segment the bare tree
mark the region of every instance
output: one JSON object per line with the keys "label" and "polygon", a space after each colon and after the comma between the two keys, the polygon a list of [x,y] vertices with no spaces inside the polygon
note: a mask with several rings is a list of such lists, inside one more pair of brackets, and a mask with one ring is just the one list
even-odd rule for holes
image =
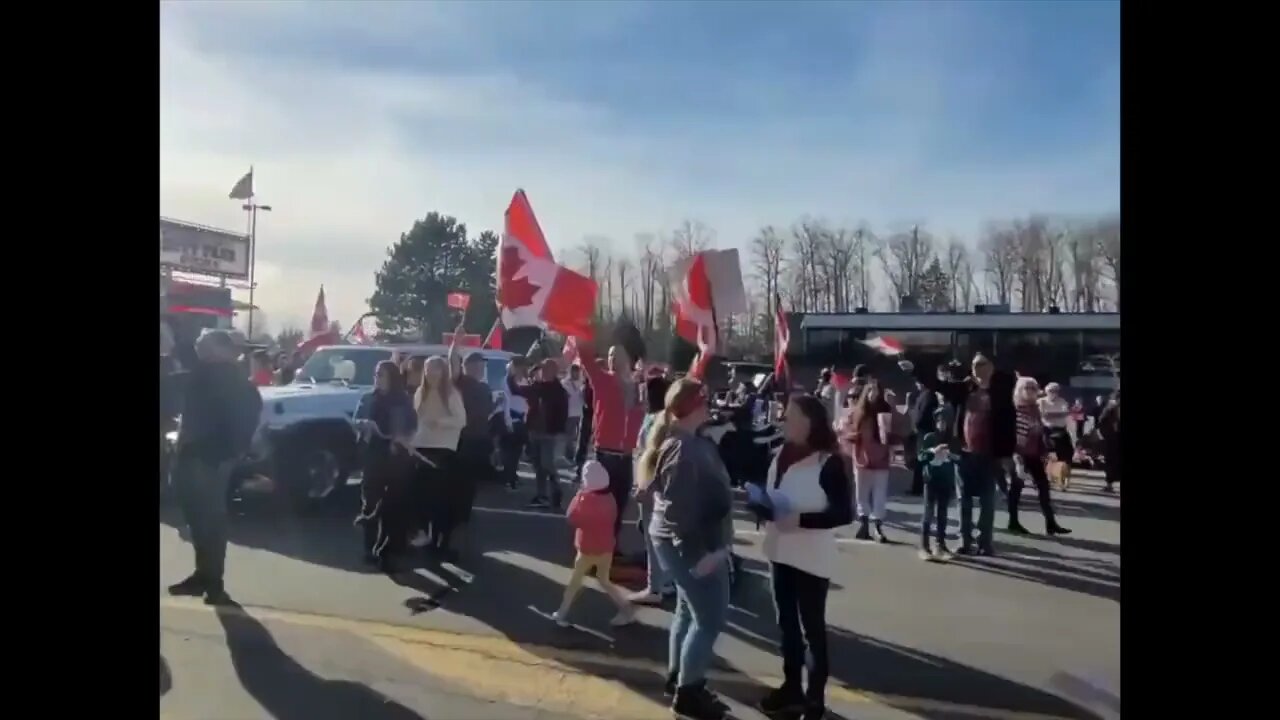
{"label": "bare tree", "polygon": [[870,275],[869,261],[877,244],[877,239],[866,224],[862,223],[854,233],[853,246],[853,252],[855,259],[855,271],[857,279],[857,295],[859,307],[870,308],[873,284]]}
{"label": "bare tree", "polygon": [[1068,230],[1065,242],[1065,262],[1071,278],[1071,289],[1067,306],[1074,312],[1091,312],[1098,309],[1100,297],[1100,281],[1101,277],[1097,226],[1092,224],[1072,228]]}
{"label": "bare tree", "polygon": [[1107,272],[1107,276],[1115,288],[1115,302],[1116,310],[1120,311],[1121,279],[1121,249],[1120,244],[1121,226],[1119,216],[1103,218],[1098,224],[1096,228],[1098,248],[1098,253]]}
{"label": "bare tree", "polygon": [[844,228],[835,228],[827,232],[823,265],[828,275],[828,288],[831,296],[830,309],[834,312],[848,312],[854,299],[852,292],[852,277],[856,267],[855,232]]}
{"label": "bare tree", "polygon": [[615,264],[615,270],[617,277],[618,286],[617,287],[620,300],[620,316],[631,318],[634,315],[629,315],[627,311],[627,306],[629,282],[633,279],[631,274],[633,267],[630,258],[622,257]]}
{"label": "bare tree", "polygon": [[[969,305],[967,292],[961,288],[966,280],[963,272],[968,264],[969,258],[968,248],[957,238],[952,237],[949,241],[945,267],[947,275],[950,279],[951,305],[952,309],[968,311]],[[971,272],[968,278],[971,279]]]}
{"label": "bare tree", "polygon": [[[639,287],[642,311],[637,313],[643,317],[643,329],[647,332],[654,328],[656,291],[658,283],[663,282],[664,272],[661,253],[652,234],[640,234],[635,237],[639,256]],[[664,308],[661,312],[667,312]]]}
{"label": "bare tree", "polygon": [[803,312],[821,312],[825,303],[821,302],[825,280],[821,272],[823,249],[826,243],[827,235],[825,228],[819,223],[811,220],[801,220],[792,229],[788,270],[794,290],[794,297],[799,300],[799,309]]}
{"label": "bare tree", "polygon": [[[751,242],[751,268],[756,279],[763,286],[766,315],[772,317],[775,310],[775,299],[780,293],[780,285],[784,255],[784,240],[772,226],[765,226]],[[771,328],[768,332],[768,342],[773,343],[773,331]]]}
{"label": "bare tree", "polygon": [[936,256],[933,237],[914,226],[909,233],[902,233],[892,236],[876,249],[876,255],[880,260],[894,295],[890,299],[892,307],[897,308],[902,296],[916,297],[920,289],[920,280]]}
{"label": "bare tree", "polygon": [[715,232],[700,221],[694,220],[684,220],[672,233],[668,241],[677,260],[689,257],[714,245],[715,237]]}
{"label": "bare tree", "polygon": [[[581,264],[578,268],[599,287],[601,278],[603,252],[602,248],[607,241],[598,237],[586,237],[577,251],[581,258]],[[594,313],[597,318],[601,317],[600,311],[602,307],[601,299],[598,295],[597,304]],[[608,273],[607,267],[603,270]]]}
{"label": "bare tree", "polygon": [[[1010,303],[1018,266],[1019,251],[1015,234],[1012,228],[992,223],[988,226],[985,236],[981,244],[988,284],[994,292],[994,298],[997,303],[1004,304]],[[988,294],[987,301],[992,298]]]}
{"label": "bare tree", "polygon": [[976,294],[978,290],[972,258],[967,256],[957,269],[954,285],[959,288],[958,298],[960,302],[956,309],[967,312],[972,311]]}

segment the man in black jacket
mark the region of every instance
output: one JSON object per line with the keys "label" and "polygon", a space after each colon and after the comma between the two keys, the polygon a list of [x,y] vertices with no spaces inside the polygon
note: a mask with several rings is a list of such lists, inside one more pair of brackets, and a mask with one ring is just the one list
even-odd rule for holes
{"label": "man in black jacket", "polygon": [[230,604],[223,583],[228,527],[227,495],[233,464],[248,451],[261,409],[261,397],[237,362],[240,350],[230,334],[221,330],[205,331],[196,344],[197,361],[186,375],[181,427],[174,471],[174,481],[184,517],[189,526],[195,557],[195,571],[190,577],[168,588],[171,595],[203,596],[207,605]]}
{"label": "man in black jacket", "polygon": [[[1016,411],[1013,404],[1014,373],[997,369],[989,358],[980,353],[973,357],[971,375],[963,380],[956,380],[946,366],[939,366],[937,377],[931,378],[922,373],[915,374],[924,386],[941,394],[944,401],[952,408],[955,422],[952,436],[962,452],[961,473],[964,481],[961,496],[961,554],[994,555],[993,534],[996,488],[1006,482],[1005,474],[1011,471],[1016,439]],[[972,508],[974,496],[979,499],[978,542],[975,549],[972,536]],[[910,361],[901,361],[900,366],[909,373],[915,370]]]}

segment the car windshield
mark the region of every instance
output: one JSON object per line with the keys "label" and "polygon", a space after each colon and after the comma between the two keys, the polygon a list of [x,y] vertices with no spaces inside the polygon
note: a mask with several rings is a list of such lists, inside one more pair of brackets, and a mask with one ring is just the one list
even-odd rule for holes
{"label": "car windshield", "polygon": [[391,357],[391,351],[378,349],[337,347],[319,350],[311,356],[295,375],[294,384],[339,382],[351,385],[370,386],[374,384],[375,369],[378,363]]}

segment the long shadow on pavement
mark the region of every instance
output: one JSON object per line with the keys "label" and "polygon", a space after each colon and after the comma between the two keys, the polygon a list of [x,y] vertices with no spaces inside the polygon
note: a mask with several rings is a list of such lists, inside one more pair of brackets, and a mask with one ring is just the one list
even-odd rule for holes
{"label": "long shadow on pavement", "polygon": [[279,647],[265,626],[238,608],[218,609],[217,617],[224,629],[227,645],[235,672],[243,688],[276,720],[323,720],[327,718],[367,718],[379,720],[423,720],[421,715],[360,683],[348,681],[334,681],[319,677],[297,662]]}
{"label": "long shadow on pavement", "polygon": [[[570,619],[591,631],[559,628],[544,617],[558,606],[564,586],[535,570],[516,564],[522,559],[499,550],[464,560],[460,564],[476,578],[468,588],[443,600],[448,610],[476,619],[532,652],[552,654],[557,662],[589,672],[618,676],[617,668],[599,668],[585,658],[555,654],[546,648],[588,651],[666,664],[668,629],[644,623],[610,630],[607,623],[614,610],[601,593],[592,590],[593,580],[579,597]],[[832,678],[861,692],[1042,713],[1073,718],[1092,718],[1091,714],[1054,695],[939,657],[834,627],[831,631]],[[725,632],[775,656],[777,631],[769,588],[756,560],[751,562],[744,580],[735,593],[731,622]],[[565,566],[570,559],[566,550],[544,552],[550,548],[564,548],[563,542],[522,543],[517,553],[539,562]],[[615,677],[637,693],[656,698],[663,679],[655,673],[637,677],[626,674]],[[765,689],[748,683],[735,683],[715,689],[750,707]],[[920,717],[942,719],[954,717],[954,710],[935,710],[904,702],[903,707]],[[731,671],[737,670],[731,658],[719,656],[716,665]],[[781,662],[769,674],[780,674]],[[448,574],[447,566],[435,572]]]}
{"label": "long shadow on pavement", "polygon": [[[559,605],[564,585],[531,567],[543,562],[561,571],[571,563],[571,532],[566,524],[511,515],[477,514],[473,521],[479,546],[457,564],[470,578],[445,565],[419,562],[416,556],[391,580],[422,595],[405,603],[411,616],[439,608],[475,619],[532,652],[587,673],[614,678],[636,692],[660,702],[662,679],[658,674],[629,672],[591,662],[589,653],[666,663],[668,629],[640,623],[616,630],[608,627],[614,609],[590,579],[576,601],[572,619],[579,627],[562,630],[546,617]],[[1082,718],[1093,717],[1060,697],[942,658],[832,626],[830,644],[833,679],[859,691]],[[364,686],[327,682],[307,672],[282,653],[262,626],[252,619],[229,613],[222,617],[237,668],[247,689],[281,720],[314,720],[318,715],[298,708],[299,696],[329,696],[315,707],[380,697]],[[360,566],[354,532],[338,532],[338,527],[350,527],[344,512],[326,518],[239,518],[232,524],[232,542],[331,567],[349,569]],[[777,634],[765,563],[745,557],[746,578],[736,592],[727,633],[776,657]],[[765,691],[745,682],[716,689],[749,706]],[[920,717],[949,720],[955,712],[911,706],[906,709]],[[274,654],[277,663],[296,668],[286,671],[249,667]],[[433,582],[414,570],[424,566],[444,583]],[[736,670],[729,658],[716,659],[721,668]],[[370,717],[418,717],[406,708],[407,715],[366,715]],[[181,516],[171,512],[167,521],[173,526]],[[581,655],[563,655],[564,649],[584,651]],[[781,661],[771,674],[780,674]]]}

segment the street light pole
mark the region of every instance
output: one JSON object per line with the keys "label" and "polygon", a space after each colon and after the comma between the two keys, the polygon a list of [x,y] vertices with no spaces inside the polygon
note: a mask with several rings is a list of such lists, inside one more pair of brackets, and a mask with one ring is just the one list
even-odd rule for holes
{"label": "street light pole", "polygon": [[269,205],[261,205],[251,200],[241,207],[250,215],[249,223],[250,227],[249,237],[250,241],[249,276],[249,312],[246,336],[246,340],[252,341],[252,337],[255,307],[254,298],[256,287],[255,275],[256,263],[256,224],[257,214],[259,210],[270,212],[273,208]]}

